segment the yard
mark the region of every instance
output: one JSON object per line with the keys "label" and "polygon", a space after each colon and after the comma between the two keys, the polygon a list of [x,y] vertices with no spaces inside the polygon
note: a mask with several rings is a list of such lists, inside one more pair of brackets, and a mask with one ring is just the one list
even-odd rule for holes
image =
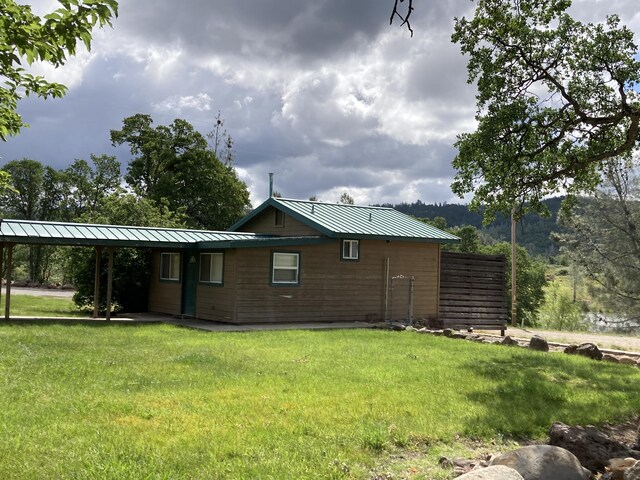
{"label": "yard", "polygon": [[580,424],[622,420],[640,411],[640,369],[574,357],[404,333],[380,331],[302,331],[231,333],[204,333],[165,325],[93,324],[19,322],[0,325],[0,478],[159,478],[371,478],[374,472],[393,472],[396,478],[449,478],[451,473],[436,466],[440,454],[465,455],[474,440],[495,441],[494,449],[504,448],[512,439],[543,438],[552,421]]}

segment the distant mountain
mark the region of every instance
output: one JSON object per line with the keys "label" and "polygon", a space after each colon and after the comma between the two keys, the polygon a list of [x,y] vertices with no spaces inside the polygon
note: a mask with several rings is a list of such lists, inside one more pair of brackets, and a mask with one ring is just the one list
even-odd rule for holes
{"label": "distant mountain", "polygon": [[[495,221],[487,227],[482,227],[483,213],[470,211],[466,205],[456,204],[425,204],[419,200],[413,203],[403,203],[395,205],[387,204],[382,206],[391,207],[406,214],[421,218],[432,220],[437,217],[443,217],[448,227],[471,225],[477,228],[496,241],[510,241],[510,219],[498,214]],[[564,197],[552,197],[543,202],[550,210],[550,217],[542,217],[537,214],[529,213],[518,223],[516,235],[518,243],[526,248],[531,255],[537,255],[552,256],[558,253],[557,247],[550,239],[551,232],[560,230],[557,224],[557,215]]]}

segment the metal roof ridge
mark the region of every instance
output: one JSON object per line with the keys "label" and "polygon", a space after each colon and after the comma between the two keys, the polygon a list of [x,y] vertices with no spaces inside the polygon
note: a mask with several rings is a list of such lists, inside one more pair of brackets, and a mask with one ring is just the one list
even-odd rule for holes
{"label": "metal roof ridge", "polygon": [[357,208],[367,209],[382,210],[389,210],[398,211],[391,207],[386,207],[370,205],[347,204],[336,202],[330,202],[316,201],[297,199],[276,197],[272,197],[274,200],[279,201],[301,203],[320,205],[335,206]]}

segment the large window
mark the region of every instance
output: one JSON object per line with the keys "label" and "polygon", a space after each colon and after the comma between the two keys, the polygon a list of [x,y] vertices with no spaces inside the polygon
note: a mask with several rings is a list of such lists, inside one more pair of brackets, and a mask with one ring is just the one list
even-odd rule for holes
{"label": "large window", "polygon": [[179,281],[180,279],[180,253],[161,253],[160,280]]}
{"label": "large window", "polygon": [[223,280],[223,253],[202,253],[200,256],[200,266],[199,281],[203,283],[222,284]]}
{"label": "large window", "polygon": [[299,284],[299,277],[300,257],[299,253],[286,253],[274,252],[272,255],[272,284],[295,285]]}
{"label": "large window", "polygon": [[359,240],[342,240],[342,260],[359,260]]}

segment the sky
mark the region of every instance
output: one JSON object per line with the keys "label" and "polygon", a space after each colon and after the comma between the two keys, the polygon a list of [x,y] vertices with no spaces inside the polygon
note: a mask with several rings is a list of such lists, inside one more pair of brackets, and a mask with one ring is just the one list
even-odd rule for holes
{"label": "sky", "polygon": [[[236,170],[249,189],[254,207],[268,197],[268,172],[274,172],[274,188],[285,197],[305,199],[314,196],[324,201],[336,201],[346,191],[360,204],[413,202],[436,203],[462,203],[451,191],[455,135],[475,129],[475,88],[467,83],[466,59],[450,40],[455,17],[472,16],[474,4],[468,0],[414,0],[415,10],[411,18],[414,35],[388,20],[394,0],[135,0],[122,0],[113,28],[95,31],[91,52],[82,50],[61,69],[38,64],[33,71],[69,87],[66,97],[47,101],[31,97],[20,102],[19,112],[30,127],[0,146],[0,165],[14,159],[31,158],[56,168],[64,168],[75,159],[89,160],[90,155],[115,155],[125,170],[131,156],[126,146],[113,147],[108,132],[122,127],[123,118],[139,113],[151,114],[155,125],[167,125],[177,118],[185,119],[204,135],[212,130],[219,110],[234,144]],[[636,0],[573,0],[572,15],[585,21],[602,21],[608,13],[618,13],[640,42],[640,7]],[[53,0],[37,0],[29,2],[37,14],[44,14],[57,6]]]}

